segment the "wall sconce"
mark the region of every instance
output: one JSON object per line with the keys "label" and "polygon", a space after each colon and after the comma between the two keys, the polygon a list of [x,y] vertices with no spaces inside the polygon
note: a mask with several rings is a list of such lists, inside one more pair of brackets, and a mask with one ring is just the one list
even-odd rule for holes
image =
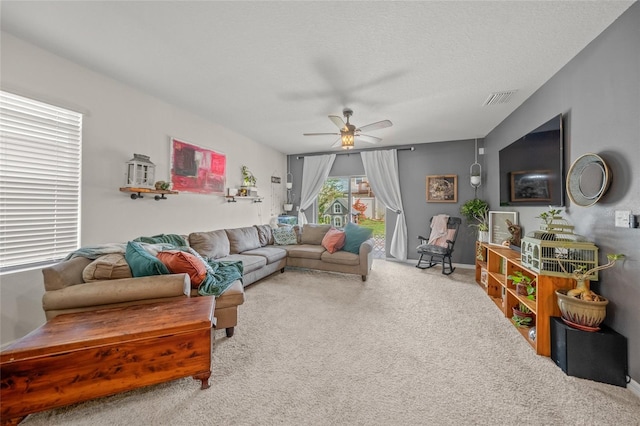
{"label": "wall sconce", "polygon": [[480,165],[477,160],[478,153],[477,138],[475,141],[475,161],[470,167],[470,185],[476,190],[482,183],[482,170]]}
{"label": "wall sconce", "polygon": [[149,156],[138,154],[134,154],[133,158],[127,162],[127,180],[126,187],[141,188],[155,188],[155,183],[154,179],[155,171],[155,165],[150,160]]}

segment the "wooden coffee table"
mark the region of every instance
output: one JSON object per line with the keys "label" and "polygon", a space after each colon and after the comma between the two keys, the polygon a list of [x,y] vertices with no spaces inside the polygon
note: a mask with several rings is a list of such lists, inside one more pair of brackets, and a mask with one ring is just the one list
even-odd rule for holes
{"label": "wooden coffee table", "polygon": [[1,385],[0,394],[2,423],[16,423],[29,414],[188,376],[201,380],[201,389],[208,389],[211,372],[212,328],[215,324],[214,312],[215,297],[186,297],[170,301],[94,311],[60,315],[0,352],[0,367]]}

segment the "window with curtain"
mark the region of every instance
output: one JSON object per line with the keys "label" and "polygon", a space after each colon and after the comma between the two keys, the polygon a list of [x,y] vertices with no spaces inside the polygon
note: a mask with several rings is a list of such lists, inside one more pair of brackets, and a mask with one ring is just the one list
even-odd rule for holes
{"label": "window with curtain", "polygon": [[12,272],[36,267],[62,259],[70,252],[79,248],[80,222],[81,144],[82,140],[82,114],[5,92],[0,90],[0,273]]}

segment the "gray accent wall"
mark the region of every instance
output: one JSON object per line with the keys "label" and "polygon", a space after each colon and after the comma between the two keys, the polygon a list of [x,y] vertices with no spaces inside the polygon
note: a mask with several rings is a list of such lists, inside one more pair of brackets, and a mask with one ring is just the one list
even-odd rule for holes
{"label": "gray accent wall", "polygon": [[[498,170],[498,151],[558,113],[564,114],[565,144],[565,174],[573,161],[585,153],[596,153],[602,157],[610,168],[613,178],[609,190],[596,205],[587,208],[573,205],[567,196],[565,217],[575,228],[575,232],[585,236],[599,247],[600,263],[606,262],[606,253],[624,253],[628,258],[622,263],[600,273],[600,283],[593,285],[594,290],[609,299],[605,323],[628,338],[629,374],[636,382],[640,381],[640,266],[640,229],[626,229],[613,227],[615,210],[630,210],[637,216],[640,212],[640,3],[635,3],[615,22],[564,67],[485,138],[487,170]],[[519,207],[510,209],[518,212],[525,234],[537,228],[541,222],[536,218],[546,207]],[[487,185],[489,202],[495,206],[499,203],[498,174],[489,172]]]}
{"label": "gray accent wall", "polygon": [[[459,211],[461,204],[474,198],[474,191],[470,184],[470,167],[474,160],[475,140],[461,140],[435,143],[425,143],[393,148],[398,150],[398,163],[401,193],[407,225],[407,253],[410,260],[417,261],[418,257],[416,250],[419,235],[428,237],[430,232],[429,221],[432,216],[439,214],[446,214],[450,216],[460,216]],[[426,176],[431,175],[453,175],[458,177],[458,202],[426,202]],[[463,226],[460,230],[452,258],[454,263],[470,265],[474,264],[476,235],[475,228],[467,227],[467,222],[463,219]],[[329,176],[335,177],[364,175],[364,169],[359,152],[343,153],[339,151]],[[291,170],[294,177],[295,204],[299,205],[300,195],[296,189],[300,187],[303,165],[303,160],[294,155],[290,157]],[[387,210],[386,214],[387,230],[386,239],[391,241],[397,213]],[[483,198],[484,187],[480,186],[477,194],[479,198]],[[478,163],[483,164],[483,156],[478,156]],[[478,139],[478,146],[482,148],[482,139]],[[413,151],[405,148],[414,147]]]}

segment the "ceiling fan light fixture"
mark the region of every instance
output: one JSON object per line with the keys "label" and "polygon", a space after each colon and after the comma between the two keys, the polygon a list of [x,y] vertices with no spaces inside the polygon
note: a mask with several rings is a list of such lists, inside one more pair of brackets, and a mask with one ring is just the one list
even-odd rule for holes
{"label": "ceiling fan light fixture", "polygon": [[343,149],[353,149],[354,147],[354,134],[352,133],[343,132],[341,136],[342,145],[341,145]]}

